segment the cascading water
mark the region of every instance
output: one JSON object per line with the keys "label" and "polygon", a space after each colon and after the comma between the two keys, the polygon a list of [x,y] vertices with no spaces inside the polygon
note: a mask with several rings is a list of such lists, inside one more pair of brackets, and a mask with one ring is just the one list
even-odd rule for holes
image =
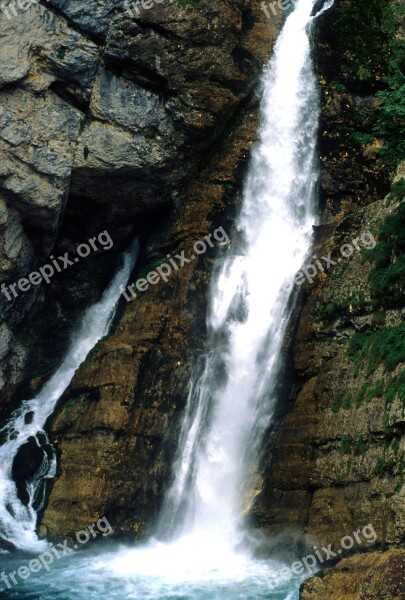
{"label": "cascading water", "polygon": [[[287,18],[270,63],[264,74],[260,136],[252,157],[234,243],[213,280],[208,320],[210,349],[199,372],[192,381],[174,469],[175,476],[164,505],[157,534],[164,542],[153,539],[145,546],[97,555],[90,552],[73,557],[67,566],[58,566],[31,585],[29,598],[76,600],[117,599],[167,600],[175,598],[186,600],[258,600],[263,599],[292,600],[298,598],[298,581],[283,583],[278,562],[255,559],[244,540],[243,516],[249,489],[253,489],[258,455],[265,431],[269,426],[277,394],[276,384],[282,364],[282,344],[294,302],[293,279],[309,252],[315,219],[317,170],[315,153],[318,116],[318,95],[311,57],[309,38],[312,11],[320,2],[316,0],[296,0],[295,9]],[[327,10],[334,2],[328,0],[320,12]],[[7,598],[22,597],[9,590]]]}
{"label": "cascading water", "polygon": [[[58,401],[68,386],[78,368],[98,341],[107,334],[121,293],[121,286],[125,285],[134,266],[138,251],[138,244],[136,240],[123,257],[123,264],[118,270],[99,302],[87,309],[82,319],[80,326],[73,336],[70,347],[65,358],[55,373],[34,399],[24,401],[19,409],[15,411],[10,420],[0,431],[0,435],[6,440],[0,447],[0,548],[3,540],[22,550],[41,550],[47,543],[39,541],[36,535],[37,510],[41,506],[35,503],[39,484],[46,478],[52,478],[56,472],[56,460],[44,429],[46,421],[53,412]],[[13,462],[20,448],[31,439],[44,451],[41,467],[33,479],[27,482],[27,503],[23,503],[19,498],[16,485],[12,477]]]}
{"label": "cascading water", "polygon": [[252,488],[252,471],[264,433],[269,424],[276,397],[276,384],[281,363],[281,347],[293,304],[290,300],[294,275],[302,265],[310,247],[312,230],[315,219],[317,173],[315,155],[318,114],[318,92],[311,59],[307,27],[314,3],[310,0],[301,0],[287,20],[276,47],[274,57],[264,75],[261,130],[259,142],[254,150],[245,188],[242,210],[237,225],[238,235],[213,285],[208,320],[211,350],[206,358],[203,373],[192,383],[181,439],[179,457],[175,466],[175,481],[167,497],[160,525],[166,531],[169,524],[174,534],[209,535],[234,544],[239,540],[238,529],[241,524],[243,489]]}

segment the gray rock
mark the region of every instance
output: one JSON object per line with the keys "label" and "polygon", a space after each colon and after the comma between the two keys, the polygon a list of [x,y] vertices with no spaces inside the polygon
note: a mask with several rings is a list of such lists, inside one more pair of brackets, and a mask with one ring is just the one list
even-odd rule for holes
{"label": "gray rock", "polygon": [[17,15],[10,20],[6,20],[2,34],[2,45],[0,67],[0,87],[20,80],[26,87],[37,90],[47,88],[54,81],[63,80],[70,89],[71,93],[77,95],[79,99],[89,99],[92,85],[99,59],[99,50],[98,46],[67,25],[65,21],[39,4],[33,5],[26,11],[19,11]]}
{"label": "gray rock", "polygon": [[95,0],[47,0],[49,4],[66,16],[77,26],[84,31],[97,37],[102,37],[106,35],[110,26],[113,16],[122,14],[125,10],[124,5],[124,0],[106,0],[102,2]]}
{"label": "gray rock", "polygon": [[10,331],[5,323],[4,323],[0,325],[0,360],[4,359],[5,357],[8,353],[10,349],[10,342],[12,338],[12,336],[11,331]]}
{"label": "gray rock", "polygon": [[4,198],[18,210],[25,220],[29,219],[30,226],[37,230],[43,237],[41,245],[44,250],[51,247],[57,231],[61,213],[65,205],[69,186],[76,139],[80,126],[80,112],[65,103],[53,93],[49,93],[44,97],[39,97],[26,90],[14,90],[2,93],[0,100],[0,149],[3,153],[6,173],[1,182]]}
{"label": "gray rock", "polygon": [[175,135],[175,130],[171,121],[169,112],[166,108],[165,103],[159,95],[146,90],[139,85],[115,75],[100,65],[97,76],[94,83],[90,108],[93,116],[104,121],[109,121],[136,132],[140,132],[150,136],[160,134],[169,138]]}
{"label": "gray rock", "polygon": [[[157,215],[170,207],[176,211],[180,188],[198,167],[205,151],[212,147],[244,98],[251,92],[268,52],[268,33],[260,25],[253,34],[254,24],[264,16],[249,0],[204,0],[184,6],[175,0],[152,2],[152,7],[132,16],[126,11],[124,0],[42,0],[9,20],[2,18],[0,41],[0,278],[7,283],[14,282],[45,262],[50,254],[86,240],[106,227],[116,243],[113,252],[118,252],[140,228],[136,219]],[[70,321],[69,297],[62,288],[66,286],[80,302],[80,308],[96,298],[109,276],[104,264],[95,278],[90,259],[69,280],[46,288],[40,286],[10,303],[0,294],[0,313],[10,330],[22,321],[29,324],[30,340],[15,335],[0,374],[3,405],[12,405],[15,386],[24,378],[27,361],[39,362],[38,341],[43,336],[50,313],[57,316],[58,326],[68,328]],[[25,346],[30,346],[29,360]]]}

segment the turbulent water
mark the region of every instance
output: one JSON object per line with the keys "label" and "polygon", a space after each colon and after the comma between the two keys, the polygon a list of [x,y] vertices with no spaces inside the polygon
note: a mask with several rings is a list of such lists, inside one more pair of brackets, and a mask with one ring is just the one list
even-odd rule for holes
{"label": "turbulent water", "polygon": [[[76,371],[99,340],[107,334],[121,293],[121,286],[126,285],[137,256],[138,245],[135,241],[123,258],[123,264],[119,269],[98,303],[89,308],[83,316],[80,326],[73,336],[67,355],[56,372],[34,399],[25,401],[0,432],[7,441],[0,446],[0,541],[5,540],[21,550],[44,550],[47,542],[39,541],[35,532],[37,521],[37,511],[41,504],[39,496],[43,479],[54,477],[56,470],[56,458],[44,429],[46,421],[53,412],[58,401],[70,383]],[[36,476],[27,483],[28,501],[27,505],[19,499],[16,486],[12,478],[12,469],[14,460],[19,450],[29,440],[34,441],[43,452],[42,464]]]}
{"label": "turbulent water", "polygon": [[[317,88],[312,64],[309,38],[314,0],[297,0],[295,9],[288,17],[276,45],[273,57],[263,76],[263,93],[259,138],[252,156],[235,238],[228,255],[217,268],[213,279],[208,321],[210,351],[201,360],[192,381],[174,471],[174,481],[167,495],[155,539],[140,547],[130,548],[120,547],[77,553],[56,563],[49,573],[42,572],[4,592],[7,598],[79,600],[113,599],[190,600],[265,599],[292,600],[298,598],[298,581],[283,582],[280,577],[280,563],[254,558],[243,516],[253,498],[259,450],[277,400],[277,384],[282,366],[282,344],[294,302],[294,277],[309,252],[316,209],[316,137],[319,108]],[[22,416],[16,418],[16,428],[20,436],[32,435],[24,424]],[[28,514],[27,541],[35,534]],[[6,558],[9,571],[15,558]],[[39,403],[35,400],[35,411],[40,411]],[[5,476],[6,485],[13,486]]]}

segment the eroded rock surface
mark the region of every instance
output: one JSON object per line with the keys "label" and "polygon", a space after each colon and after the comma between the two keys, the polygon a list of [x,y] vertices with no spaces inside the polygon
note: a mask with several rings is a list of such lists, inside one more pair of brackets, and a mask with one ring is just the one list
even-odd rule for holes
{"label": "eroded rock surface", "polygon": [[391,550],[381,554],[377,553],[363,554],[342,560],[335,569],[327,571],[323,577],[315,577],[307,581],[303,586],[301,594],[302,600],[344,600],[400,600],[404,599],[405,581],[405,551]]}

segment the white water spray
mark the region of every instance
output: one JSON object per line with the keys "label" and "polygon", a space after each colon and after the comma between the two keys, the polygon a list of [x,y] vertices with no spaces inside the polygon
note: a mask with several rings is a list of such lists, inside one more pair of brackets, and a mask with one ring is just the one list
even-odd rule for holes
{"label": "white water spray", "polygon": [[[69,385],[76,371],[99,340],[108,333],[121,293],[122,286],[126,285],[135,263],[138,252],[138,243],[136,240],[123,256],[123,264],[118,270],[99,302],[87,309],[82,318],[80,326],[72,338],[71,344],[66,356],[58,369],[34,399],[25,401],[0,432],[5,441],[0,447],[0,543],[5,540],[21,550],[36,551],[43,549],[47,544],[38,540],[36,533],[37,511],[39,506],[34,506],[39,485],[44,478],[53,478],[56,472],[56,459],[44,430],[45,423],[54,411],[58,401]],[[31,438],[43,451],[43,458],[41,466],[35,477],[27,483],[28,501],[27,505],[20,500],[12,474],[13,462],[19,450]]]}

